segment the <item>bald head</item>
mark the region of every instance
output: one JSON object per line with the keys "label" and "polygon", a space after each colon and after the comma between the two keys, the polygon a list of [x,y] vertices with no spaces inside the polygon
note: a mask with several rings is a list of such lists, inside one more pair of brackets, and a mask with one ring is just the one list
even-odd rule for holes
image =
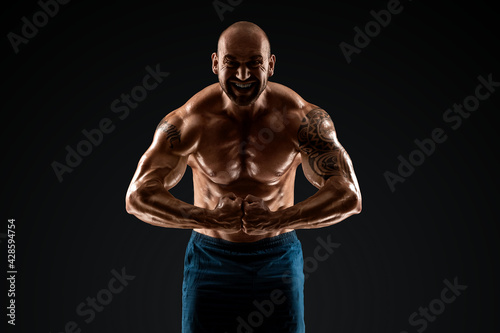
{"label": "bald head", "polygon": [[219,39],[218,44],[217,52],[212,54],[212,70],[214,74],[218,75],[219,82],[222,89],[225,94],[235,105],[242,106],[248,106],[257,101],[267,86],[268,78],[272,76],[274,72],[276,57],[270,53],[270,44],[267,36],[261,28],[250,22],[242,21],[233,24],[223,31]]}
{"label": "bald head", "polygon": [[271,53],[270,43],[268,38],[265,32],[257,25],[251,22],[245,21],[240,21],[233,24],[226,29],[222,32],[219,38],[218,43],[217,53],[220,54],[221,50],[226,48],[226,46],[235,43],[245,43],[245,41],[252,41],[255,43],[260,43],[266,52],[266,55],[269,57]]}

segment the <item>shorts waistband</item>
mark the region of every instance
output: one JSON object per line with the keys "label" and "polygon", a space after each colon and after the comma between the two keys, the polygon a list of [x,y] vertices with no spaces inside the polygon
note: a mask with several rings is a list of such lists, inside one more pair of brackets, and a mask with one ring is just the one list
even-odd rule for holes
{"label": "shorts waistband", "polygon": [[190,241],[199,244],[213,246],[220,249],[233,251],[244,252],[258,251],[260,250],[273,248],[299,241],[295,231],[288,232],[272,237],[266,238],[253,242],[233,242],[218,238],[211,237],[197,232],[193,230],[192,232]]}

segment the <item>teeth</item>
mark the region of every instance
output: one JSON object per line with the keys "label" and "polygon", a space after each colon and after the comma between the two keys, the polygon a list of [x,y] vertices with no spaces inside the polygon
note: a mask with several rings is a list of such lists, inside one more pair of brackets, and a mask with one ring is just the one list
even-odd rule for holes
{"label": "teeth", "polygon": [[249,88],[251,85],[251,83],[245,84],[234,83],[237,87],[242,88]]}

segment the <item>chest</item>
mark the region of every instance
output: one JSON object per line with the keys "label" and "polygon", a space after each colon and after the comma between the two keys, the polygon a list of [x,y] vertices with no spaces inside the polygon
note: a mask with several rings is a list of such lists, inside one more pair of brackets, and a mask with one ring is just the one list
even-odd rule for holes
{"label": "chest", "polygon": [[196,150],[191,159],[192,166],[200,169],[201,172],[215,182],[221,184],[227,184],[242,178],[250,178],[257,181],[270,184],[278,181],[297,161],[297,145],[296,140],[284,123],[277,122],[273,117],[263,117],[257,120],[244,122],[227,119],[213,119],[207,122],[201,134]]}

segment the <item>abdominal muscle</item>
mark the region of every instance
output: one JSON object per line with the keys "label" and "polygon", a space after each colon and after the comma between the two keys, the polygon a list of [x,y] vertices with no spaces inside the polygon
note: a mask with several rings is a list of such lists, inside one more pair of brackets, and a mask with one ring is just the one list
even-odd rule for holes
{"label": "abdominal muscle", "polygon": [[241,230],[235,233],[226,233],[218,231],[207,229],[192,229],[195,231],[202,234],[215,238],[223,239],[228,241],[242,243],[254,242],[263,239],[276,236],[288,232],[293,231],[293,229],[284,229],[277,231],[275,231],[261,235],[249,235],[245,233]]}
{"label": "abdominal muscle", "polygon": [[[223,185],[217,184],[206,178],[195,174],[198,173],[194,169],[194,205],[200,207],[207,209],[214,209],[217,205],[220,197],[228,193],[233,193],[238,197],[243,199],[249,194],[262,198],[271,211],[275,211],[287,208],[293,205],[293,191],[294,177],[286,177],[274,185],[267,185],[251,179],[241,179],[229,185]],[[199,228],[193,230],[195,231],[214,238],[218,238],[233,242],[254,242],[263,239],[276,236],[288,232],[293,231],[293,229],[282,229],[270,231],[263,234],[255,235],[251,235],[247,234],[241,230],[228,232],[219,230]]]}

